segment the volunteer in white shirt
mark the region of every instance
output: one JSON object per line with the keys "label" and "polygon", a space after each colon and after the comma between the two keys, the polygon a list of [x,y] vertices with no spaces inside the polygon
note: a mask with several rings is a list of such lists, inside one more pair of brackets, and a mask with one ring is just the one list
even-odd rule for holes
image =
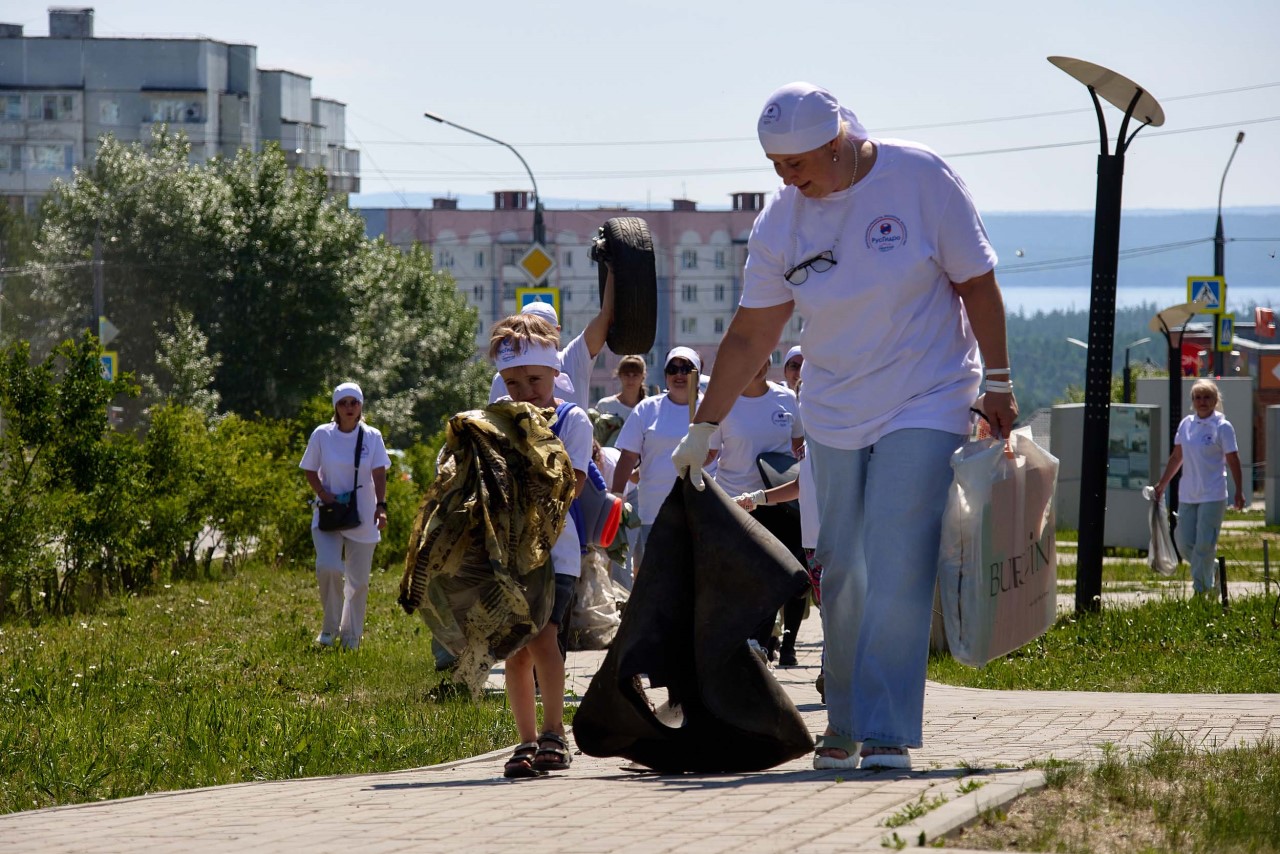
{"label": "volunteer in white shirt", "polygon": [[986,365],[985,412],[995,428],[1006,435],[1017,417],[1006,346],[1004,304],[993,272],[997,260],[967,189],[957,175],[932,151],[915,143],[870,138],[855,116],[823,88],[794,82],[770,95],[758,120],[759,140],[785,186],[770,198],[751,232],[741,303],[720,346],[710,387],[674,460],[679,471],[691,470],[716,423],[726,416],[757,366],[776,346],[794,311],[803,316],[803,389],[800,399],[820,515],[817,557],[825,569],[822,586],[828,724],[815,753],[815,768],[910,768],[909,748],[921,746],[925,671],[943,511],[951,479],[950,458],[963,439]]}
{"label": "volunteer in white shirt", "polygon": [[1191,390],[1193,414],[1185,417],[1177,429],[1173,449],[1162,477],[1156,486],[1154,499],[1157,504],[1174,475],[1181,469],[1182,473],[1178,488],[1178,522],[1175,533],[1181,555],[1190,563],[1194,592],[1210,594],[1214,591],[1216,546],[1225,512],[1228,493],[1227,471],[1229,467],[1235,486],[1233,505],[1237,510],[1244,507],[1243,477],[1233,425],[1216,409],[1220,401],[1219,389],[1212,380],[1203,377],[1194,383]]}
{"label": "volunteer in white shirt", "polygon": [[[666,393],[645,398],[635,407],[614,444],[621,452],[610,489],[614,494],[623,495],[629,474],[639,465],[638,508],[641,525],[631,549],[634,573],[640,572],[646,541],[660,508],[678,478],[670,455],[689,428],[689,396],[695,393],[702,360],[692,348],[678,346],[669,351],[664,362],[664,375],[667,385]],[[705,449],[698,469],[710,462],[714,456]]]}
{"label": "volunteer in white shirt", "polygon": [[[387,522],[386,471],[391,463],[380,432],[362,421],[363,394],[358,384],[345,381],[332,392],[333,420],[313,430],[299,466],[320,503],[329,503],[354,490],[360,526],[335,532],[319,530],[319,510],[314,511],[311,531],[316,553],[316,571],[323,614],[321,630],[314,641],[320,645],[356,649],[361,642],[366,613],[373,555]],[[357,443],[360,449],[358,470],[354,462]]]}
{"label": "volunteer in white shirt", "polygon": [[[757,460],[764,453],[781,453],[797,458],[803,449],[804,435],[796,395],[789,389],[767,382],[770,362],[767,358],[721,423],[716,481],[731,496],[764,490],[772,486],[763,480]],[[760,503],[750,511],[757,520],[791,551],[800,565],[806,564],[801,543],[800,514],[790,507]],[[806,608],[808,595],[807,590],[783,606],[783,635],[777,652],[779,665],[787,668],[798,664],[795,649],[796,636]],[[770,618],[767,624],[759,628],[754,638],[767,650],[771,660],[777,644],[773,637],[774,618]]]}

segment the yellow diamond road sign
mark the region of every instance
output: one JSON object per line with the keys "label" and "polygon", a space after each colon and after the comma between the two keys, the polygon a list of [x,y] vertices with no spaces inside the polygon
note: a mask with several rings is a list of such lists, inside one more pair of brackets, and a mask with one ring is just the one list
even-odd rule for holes
{"label": "yellow diamond road sign", "polygon": [[554,258],[538,243],[534,243],[519,261],[518,265],[533,285],[540,285],[555,266]]}

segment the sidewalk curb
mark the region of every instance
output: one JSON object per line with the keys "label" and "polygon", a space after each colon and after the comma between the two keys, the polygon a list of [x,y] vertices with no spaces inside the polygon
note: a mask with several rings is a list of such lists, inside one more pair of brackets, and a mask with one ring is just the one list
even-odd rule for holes
{"label": "sidewalk curb", "polygon": [[[881,839],[892,839],[894,833],[906,843],[906,847],[921,847],[977,820],[987,811],[1004,806],[1026,793],[1043,788],[1047,784],[1042,770],[1034,769],[987,783],[980,788],[948,802],[929,812],[910,824],[895,828],[886,828]],[[957,786],[964,780],[981,779],[981,775],[970,775],[957,782]],[[873,847],[884,847],[878,839]]]}

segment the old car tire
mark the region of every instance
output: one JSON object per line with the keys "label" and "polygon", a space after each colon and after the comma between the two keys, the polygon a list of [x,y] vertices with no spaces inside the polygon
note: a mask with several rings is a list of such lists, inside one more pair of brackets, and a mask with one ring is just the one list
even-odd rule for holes
{"label": "old car tire", "polygon": [[616,217],[608,220],[600,227],[590,255],[598,264],[600,294],[603,299],[607,274],[606,262],[613,268],[615,280],[614,297],[614,319],[607,336],[607,346],[616,355],[645,354],[653,347],[657,321],[656,266],[652,239],[646,220],[635,217]]}

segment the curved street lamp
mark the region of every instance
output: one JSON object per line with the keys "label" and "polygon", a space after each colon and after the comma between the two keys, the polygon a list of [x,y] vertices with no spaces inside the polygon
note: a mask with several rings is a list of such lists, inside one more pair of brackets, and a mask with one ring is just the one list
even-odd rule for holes
{"label": "curved street lamp", "polygon": [[539,245],[545,245],[545,230],[543,220],[543,211],[541,199],[533,173],[525,160],[515,148],[508,143],[488,135],[450,121],[429,112],[424,112],[425,117],[436,122],[450,126],[500,145],[510,150],[520,161],[524,167],[533,186],[534,205],[533,242]]}
{"label": "curved street lamp", "polygon": [[[1222,203],[1226,177],[1240,145],[1245,137],[1245,132],[1239,130],[1232,151],[1221,177],[1217,206],[1216,226],[1214,241],[1214,275],[1219,277],[1224,276],[1224,260],[1225,240],[1222,213]],[[1214,340],[1215,348],[1215,374],[1219,376],[1223,374],[1224,353],[1218,349],[1218,339],[1219,325],[1215,324]]]}
{"label": "curved street lamp", "polygon": [[[1111,382],[1115,324],[1115,305],[1125,152],[1143,126],[1160,127],[1165,119],[1161,106],[1147,90],[1120,74],[1090,62],[1065,56],[1050,56],[1048,61],[1087,87],[1095,109],[1100,137],[1100,151],[1097,161],[1097,183],[1083,433],[1076,596],[1076,612],[1100,610],[1105,523]],[[1102,99],[1124,112],[1111,154]],[[1130,135],[1129,128],[1133,119],[1139,123]]]}

